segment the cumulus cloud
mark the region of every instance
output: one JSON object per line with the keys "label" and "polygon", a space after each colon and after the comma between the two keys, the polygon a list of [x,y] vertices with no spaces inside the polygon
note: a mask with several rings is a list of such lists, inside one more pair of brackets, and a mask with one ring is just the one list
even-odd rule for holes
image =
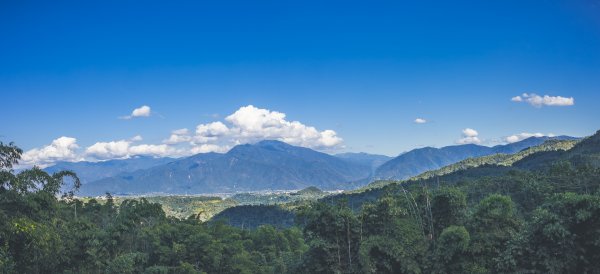
{"label": "cumulus cloud", "polygon": [[26,166],[37,165],[43,167],[50,165],[58,161],[77,161],[81,160],[77,153],[78,146],[76,138],[62,136],[54,140],[48,145],[41,148],[35,148],[23,153],[20,164]]}
{"label": "cumulus cloud", "polygon": [[201,145],[193,146],[191,150],[192,155],[193,154],[206,153],[213,152],[222,153],[227,151],[231,148],[228,146],[221,146],[214,144],[203,144]]}
{"label": "cumulus cloud", "polygon": [[550,106],[570,106],[574,105],[574,97],[551,96],[547,95],[542,96],[535,94],[531,94],[525,93],[521,95],[511,98],[511,101],[516,102],[525,102],[535,107]]}
{"label": "cumulus cloud", "polygon": [[225,136],[231,131],[226,125],[221,122],[217,121],[218,122],[214,122],[206,124],[201,124],[196,127],[196,133],[193,139],[193,144],[202,144],[214,141],[216,141]]}
{"label": "cumulus cloud", "polygon": [[468,137],[476,137],[478,136],[478,132],[476,130],[469,128],[467,128],[463,130],[463,136]]}
{"label": "cumulus cloud", "polygon": [[157,145],[151,144],[132,145],[133,142],[129,140],[117,140],[119,141],[102,142],[98,142],[86,148],[85,152],[85,156],[96,160],[121,159],[127,158],[138,155],[161,157],[177,155],[178,151],[174,148],[166,144]]}
{"label": "cumulus cloud", "polygon": [[479,144],[482,142],[481,141],[478,137],[479,133],[475,130],[470,128],[467,128],[462,131],[462,138],[459,139],[455,142],[458,144]]}
{"label": "cumulus cloud", "polygon": [[206,125],[202,125],[198,126],[196,134],[201,136],[200,141],[207,140],[206,137],[218,137],[219,140],[228,140],[230,144],[245,143],[268,139],[272,139],[282,141],[294,145],[302,146],[317,149],[332,149],[341,146],[343,139],[339,137],[335,131],[331,130],[327,130],[319,131],[314,127],[306,125],[298,121],[287,121],[285,113],[255,107],[251,105],[240,108],[235,112],[224,119],[230,124],[227,126],[219,122],[207,127],[218,130],[210,131],[211,135],[204,134],[204,129]]}
{"label": "cumulus cloud", "polygon": [[88,156],[98,159],[104,159],[125,158],[129,153],[129,148],[131,141],[121,140],[120,141],[98,142],[86,148],[85,153]]}
{"label": "cumulus cloud", "polygon": [[512,143],[524,140],[525,139],[532,137],[542,137],[546,136],[551,137],[555,136],[554,134],[550,133],[551,134],[535,133],[518,133],[520,134],[516,134],[508,136],[504,138],[504,141],[508,143]]}
{"label": "cumulus cloud", "polygon": [[149,117],[151,114],[151,109],[149,106],[145,105],[141,106],[141,107],[134,109],[130,115],[119,117],[122,119],[130,119],[138,117]]}
{"label": "cumulus cloud", "polygon": [[137,135],[133,137],[132,136],[131,141],[136,142],[142,141],[143,139],[141,135]]}
{"label": "cumulus cloud", "polygon": [[181,128],[183,129],[179,129],[172,131],[172,134],[181,135],[187,135],[189,134],[189,130],[186,128]]}
{"label": "cumulus cloud", "polygon": [[163,157],[175,155],[177,154],[177,151],[173,148],[165,144],[158,145],[150,144],[140,144],[142,145],[130,146],[129,151],[130,155],[141,155],[152,156]]}
{"label": "cumulus cloud", "polygon": [[414,121],[414,123],[419,124],[423,124],[427,123],[427,120],[422,118],[416,118]]}
{"label": "cumulus cloud", "polygon": [[192,137],[189,135],[189,131],[186,127],[181,129],[175,130],[171,132],[170,138],[163,140],[164,145],[165,144],[170,144],[170,145],[187,142],[191,141]]}

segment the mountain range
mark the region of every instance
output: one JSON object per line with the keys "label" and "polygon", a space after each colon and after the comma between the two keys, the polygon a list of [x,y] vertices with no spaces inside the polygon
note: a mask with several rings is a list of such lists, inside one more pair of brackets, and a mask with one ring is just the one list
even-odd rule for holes
{"label": "mountain range", "polygon": [[379,166],[390,160],[394,158],[393,157],[382,155],[371,154],[362,152],[357,153],[353,153],[345,153],[335,154],[334,156],[345,160],[351,162],[362,165],[370,166],[374,172]]}
{"label": "mountain range", "polygon": [[327,190],[344,190],[356,188],[378,179],[404,179],[462,161],[469,158],[478,157],[500,153],[510,154],[541,144],[548,140],[571,140],[576,138],[565,136],[558,137],[532,137],[515,143],[490,147],[470,144],[436,148],[428,147],[413,150],[393,158],[387,156],[362,153],[347,153],[331,155],[306,148],[294,146],[278,141],[267,140],[252,144],[238,145],[226,153],[206,153],[178,159],[166,158],[139,157],[101,162],[81,162],[73,163],[63,162],[45,169],[48,173],[63,170],[73,170],[79,175],[83,182],[79,195],[99,195],[109,192],[115,194],[183,194],[228,193],[271,190],[297,190],[312,186]]}
{"label": "mountain range", "polygon": [[64,170],[70,170],[76,173],[83,184],[84,184],[101,179],[114,176],[121,173],[150,168],[171,162],[176,159],[166,157],[162,158],[158,158],[146,156],[137,156],[126,159],[110,160],[107,161],[95,162],[82,161],[80,162],[59,162],[54,165],[44,169],[46,172],[53,173]]}
{"label": "mountain range", "polygon": [[80,193],[86,195],[98,195],[106,192],[122,194],[164,193],[175,194],[210,193],[225,193],[264,190],[280,190],[301,189],[311,186],[316,186],[322,189],[347,189],[357,186],[355,181],[369,177],[371,173],[372,167],[341,159],[331,155],[315,151],[307,148],[293,146],[282,142],[266,140],[253,144],[238,145],[225,154],[213,153],[199,154],[147,169],[122,173],[117,176],[102,179],[82,186]]}
{"label": "mountain range", "polygon": [[397,157],[387,162],[376,169],[372,178],[375,180],[403,180],[420,174],[424,172],[437,169],[470,158],[485,156],[499,153],[508,154],[512,154],[527,148],[539,145],[549,140],[574,140],[578,138],[567,136],[558,136],[556,137],[531,137],[518,142],[504,145],[499,145],[491,147],[472,144],[450,146],[439,148],[427,147],[412,150]]}

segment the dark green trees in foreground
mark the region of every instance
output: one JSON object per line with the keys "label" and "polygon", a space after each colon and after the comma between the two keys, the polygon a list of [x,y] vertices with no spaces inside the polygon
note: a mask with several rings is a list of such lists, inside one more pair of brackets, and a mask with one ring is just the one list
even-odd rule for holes
{"label": "dark green trees in foreground", "polygon": [[63,178],[69,176],[75,179],[75,191],[79,184],[76,175],[66,172],[50,175],[36,168],[24,171],[16,175],[11,169],[20,157],[21,151],[12,145],[0,145],[0,273],[280,273],[289,272],[302,257],[307,248],[298,229],[277,230],[269,226],[250,231],[238,229],[219,223],[208,225],[194,219],[180,220],[167,217],[159,205],[142,200],[127,200],[116,206],[110,196],[103,204],[91,199],[87,204],[73,198],[72,192],[59,193]]}
{"label": "dark green trees in foreground", "polygon": [[[298,272],[312,273],[524,273],[598,273],[600,266],[600,197],[596,195],[577,194],[573,193],[550,195],[544,203],[532,212],[519,212],[516,205],[510,196],[495,194],[489,195],[474,206],[467,206],[464,194],[453,189],[445,189],[435,193],[422,194],[431,196],[431,206],[414,204],[412,199],[406,200],[403,195],[385,197],[372,204],[366,205],[360,213],[353,215],[347,206],[341,204],[335,205],[318,204],[302,213],[301,218],[305,223],[304,230],[309,249]],[[437,215],[433,212],[446,212],[451,215]],[[449,195],[457,195],[448,200]]]}
{"label": "dark green trees in foreground", "polygon": [[600,268],[600,172],[595,164],[577,158],[580,163],[556,163],[542,172],[514,171],[495,177],[483,176],[454,183],[451,188],[424,183],[390,186],[376,201],[356,206],[352,198],[309,204],[298,209],[296,228],[284,229],[264,226],[251,230],[243,230],[218,222],[202,223],[192,217],[182,220],[166,216],[160,205],[141,200],[127,200],[118,205],[109,197],[104,201],[91,200],[85,203],[72,197],[72,192],[59,193],[65,176],[75,180],[73,192],[79,186],[75,174],[67,172],[50,175],[36,168],[16,174],[10,169],[19,159],[21,151],[13,145],[0,145],[0,273],[516,273],[598,273]]}

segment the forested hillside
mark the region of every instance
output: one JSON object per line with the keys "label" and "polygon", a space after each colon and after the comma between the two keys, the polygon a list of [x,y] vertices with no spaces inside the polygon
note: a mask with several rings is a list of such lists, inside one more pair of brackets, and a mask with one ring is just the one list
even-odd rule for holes
{"label": "forested hillside", "polygon": [[[600,132],[565,150],[537,151],[518,159],[510,165],[484,165],[417,180],[395,183],[359,192],[332,196],[297,206],[294,224],[287,223],[286,228],[258,225],[265,220],[255,218],[290,220],[289,212],[279,210],[280,206],[255,206],[239,207],[228,211],[231,219],[224,221],[201,222],[196,215],[181,219],[167,217],[161,207],[146,200],[126,200],[116,205],[111,198],[103,205],[94,200],[83,203],[67,193],[56,199],[63,176],[76,176],[68,172],[49,175],[37,168],[16,174],[9,169],[19,158],[20,150],[12,145],[1,145],[0,217],[3,221],[0,225],[0,266],[4,273],[323,273],[596,273],[600,266],[600,173]],[[257,222],[236,223],[236,214]],[[231,227],[229,223],[245,228]]]}
{"label": "forested hillside", "polygon": [[436,176],[440,176],[461,170],[487,165],[510,166],[516,162],[528,156],[538,152],[551,151],[558,151],[560,150],[565,151],[570,149],[577,144],[580,140],[548,140],[540,145],[527,148],[519,152],[512,154],[499,153],[487,156],[466,159],[457,163],[449,165],[437,170],[425,172],[417,176],[410,178],[410,180],[415,180],[428,179]]}
{"label": "forested hillside", "polygon": [[528,148],[540,145],[549,140],[577,140],[577,138],[566,136],[557,136],[555,137],[532,137],[516,142],[504,145],[499,145],[491,147],[472,144],[450,146],[439,148],[428,147],[415,149],[400,155],[377,168],[374,174],[373,178],[379,180],[403,180],[423,173],[429,171],[434,170],[468,159],[497,154],[512,154]]}

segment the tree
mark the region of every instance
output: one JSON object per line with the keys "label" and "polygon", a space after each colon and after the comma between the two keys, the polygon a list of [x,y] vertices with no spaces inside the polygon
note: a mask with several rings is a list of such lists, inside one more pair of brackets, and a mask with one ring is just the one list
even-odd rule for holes
{"label": "tree", "polygon": [[10,170],[14,164],[17,164],[21,157],[21,155],[23,151],[12,143],[12,142],[7,145],[1,142],[0,143],[0,169],[5,170]]}
{"label": "tree", "polygon": [[505,250],[508,242],[514,238],[518,232],[520,227],[520,223],[516,214],[515,206],[510,197],[497,194],[493,194],[480,201],[471,217],[469,227],[472,243],[470,249],[472,255],[476,266],[496,273],[501,255]]}
{"label": "tree", "polygon": [[464,221],[467,207],[466,195],[457,188],[444,188],[435,194],[432,200],[431,211],[433,219],[434,233],[435,236],[439,236],[444,229],[452,225],[462,225]]}
{"label": "tree", "polygon": [[441,233],[437,239],[437,243],[435,247],[435,255],[434,253],[435,262],[434,271],[438,273],[467,273],[469,255],[468,255],[470,240],[470,235],[464,226],[449,226]]}
{"label": "tree", "polygon": [[600,197],[593,195],[583,195],[571,193],[554,195],[535,211],[526,228],[517,240],[512,242],[512,248],[509,250],[507,268],[512,271],[520,271],[548,273],[593,273],[600,269],[600,216]]}
{"label": "tree", "polygon": [[334,206],[324,203],[317,203],[303,210],[300,215],[300,223],[304,223],[304,232],[310,247],[305,257],[301,267],[303,272],[316,273],[329,273],[333,272],[342,273],[349,273],[355,271],[357,266],[358,252],[360,240],[360,225],[358,219],[347,205],[347,201],[341,201]]}
{"label": "tree", "polygon": [[421,258],[425,256],[426,245],[421,228],[414,218],[410,216],[408,210],[401,207],[396,199],[390,196],[387,196],[370,205],[366,205],[363,209],[361,220],[364,219],[364,233],[365,235],[360,247],[360,264],[362,273],[419,273],[423,271]]}
{"label": "tree", "polygon": [[136,252],[131,253],[126,253],[121,255],[117,257],[108,264],[106,268],[105,273],[113,273],[126,274],[141,273],[144,269],[143,265],[147,259],[145,254]]}

